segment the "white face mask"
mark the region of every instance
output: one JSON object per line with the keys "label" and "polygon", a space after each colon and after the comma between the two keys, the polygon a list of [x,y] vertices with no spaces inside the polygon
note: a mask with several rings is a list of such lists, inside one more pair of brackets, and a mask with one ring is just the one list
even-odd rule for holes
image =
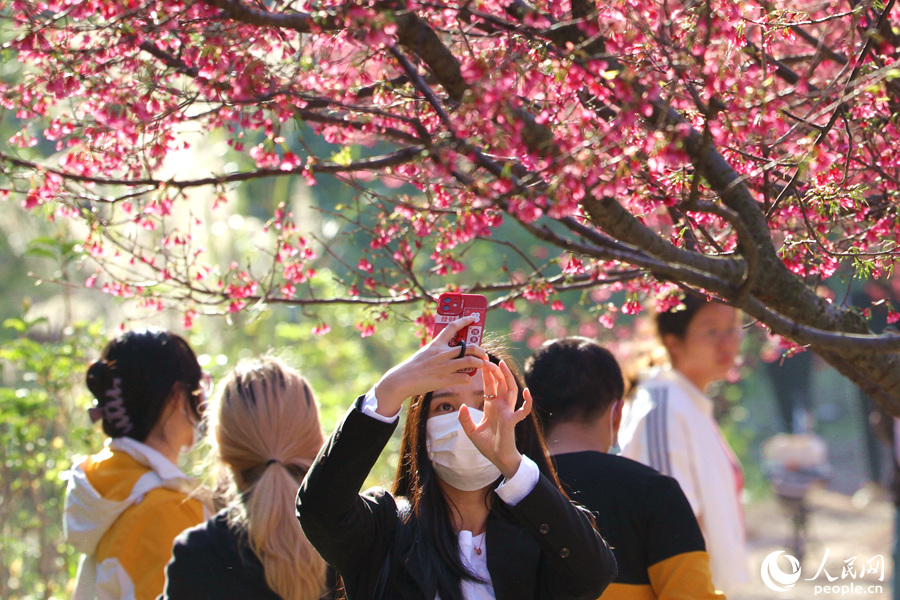
{"label": "white face mask", "polygon": [[608,454],[621,454],[621,449],[618,443],[617,434],[613,422],[616,409],[620,401],[613,402],[610,412],[610,445],[608,449]]}
{"label": "white face mask", "polygon": [[[454,412],[429,418],[426,424],[426,446],[428,455],[438,476],[446,483],[461,491],[472,491],[481,489],[493,483],[500,475],[500,470],[479,451],[464,432],[458,420],[458,413]],[[476,425],[484,418],[483,411],[468,409]]]}
{"label": "white face mask", "polygon": [[205,423],[202,418],[198,419],[186,406],[182,410],[185,417],[191,425],[192,429],[192,439],[190,445],[185,448],[191,449],[197,441],[202,438],[205,433]]}

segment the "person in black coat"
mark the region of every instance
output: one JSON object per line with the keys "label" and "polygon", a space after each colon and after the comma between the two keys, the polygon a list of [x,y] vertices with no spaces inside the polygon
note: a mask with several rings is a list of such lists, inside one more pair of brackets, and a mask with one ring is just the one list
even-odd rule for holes
{"label": "person in black coat", "polygon": [[560,480],[573,499],[594,512],[598,529],[612,548],[618,564],[618,576],[603,596],[604,600],[689,598],[693,600],[721,600],[725,597],[714,588],[703,536],[690,505],[677,481],[633,460],[607,453],[614,445],[621,414],[624,382],[618,362],[610,352],[591,339],[570,337],[546,342],[525,364],[525,379],[534,396],[534,403]]}
{"label": "person in black coat", "polygon": [[175,541],[173,556],[167,567],[164,600],[313,600],[333,597],[333,574],[305,537],[295,518],[294,497],[299,484],[324,440],[315,399],[306,379],[276,359],[267,357],[242,363],[228,376],[209,406],[209,436],[213,454],[226,469],[231,490],[228,506],[204,524],[183,532]]}
{"label": "person in black coat", "polygon": [[[348,600],[478,600],[492,598],[499,600],[592,600],[598,598],[617,572],[612,553],[595,529],[589,514],[571,503],[559,487],[531,411],[531,394],[520,386],[506,361],[494,362],[480,346],[449,347],[455,333],[475,321],[468,317],[455,321],[412,357],[388,371],[366,395],[357,399],[320,452],[298,492],[297,515],[309,540],[341,577]],[[360,495],[360,488],[394,430],[403,402],[412,397],[404,429],[393,493],[376,487]],[[473,377],[459,370],[469,368],[482,370]]]}

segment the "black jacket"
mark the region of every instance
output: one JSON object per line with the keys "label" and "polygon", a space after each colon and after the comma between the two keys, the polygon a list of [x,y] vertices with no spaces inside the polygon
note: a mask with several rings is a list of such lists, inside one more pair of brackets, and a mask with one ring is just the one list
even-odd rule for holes
{"label": "black jacket", "polygon": [[[266,583],[263,565],[247,544],[245,535],[229,526],[224,510],[204,523],[183,532],[175,540],[172,558],[166,568],[166,588],[159,600],[282,600]],[[332,598],[333,592],[329,592],[323,598]],[[335,587],[331,581],[328,588]]]}
{"label": "black jacket", "polygon": [[[297,512],[307,538],[342,577],[349,600],[371,600],[386,558],[390,556],[389,579],[384,597],[393,600],[435,600],[435,583],[423,570],[414,547],[416,523],[414,514],[402,522],[394,497],[381,488],[373,488],[360,496],[358,492],[396,426],[368,417],[355,407],[350,409],[329,439],[312,466],[298,493]],[[576,507],[547,479],[541,476],[535,488],[515,507],[508,507],[509,519],[492,516],[487,523],[486,534],[487,563],[497,600],[592,600],[598,598],[616,575],[615,561],[609,548],[591,524],[587,512]]]}

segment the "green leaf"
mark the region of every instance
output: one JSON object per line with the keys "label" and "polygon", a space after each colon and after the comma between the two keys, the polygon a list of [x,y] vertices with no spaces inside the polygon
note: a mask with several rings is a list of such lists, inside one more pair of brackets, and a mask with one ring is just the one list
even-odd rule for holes
{"label": "green leaf", "polygon": [[3,327],[13,329],[20,332],[24,332],[27,328],[27,324],[23,319],[15,318],[8,318],[3,323]]}
{"label": "green leaf", "polygon": [[26,250],[23,255],[27,256],[31,256],[40,257],[51,259],[58,259],[58,254],[52,251],[45,248],[33,247]]}
{"label": "green leaf", "polygon": [[349,146],[343,146],[341,150],[331,155],[330,160],[338,165],[345,166],[352,164],[355,152],[353,147]]}

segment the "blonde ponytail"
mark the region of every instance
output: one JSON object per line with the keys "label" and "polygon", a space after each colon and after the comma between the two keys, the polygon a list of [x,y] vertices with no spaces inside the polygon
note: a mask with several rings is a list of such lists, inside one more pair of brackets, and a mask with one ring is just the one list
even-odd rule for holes
{"label": "blonde ponytail", "polygon": [[267,357],[242,363],[227,377],[210,408],[210,441],[217,458],[229,468],[234,484],[234,493],[229,502],[231,524],[246,531],[250,547],[263,563],[267,585],[285,600],[318,600],[325,591],[326,565],[305,537],[295,516],[294,502],[299,482],[324,442],[315,399],[305,379],[277,359]]}

